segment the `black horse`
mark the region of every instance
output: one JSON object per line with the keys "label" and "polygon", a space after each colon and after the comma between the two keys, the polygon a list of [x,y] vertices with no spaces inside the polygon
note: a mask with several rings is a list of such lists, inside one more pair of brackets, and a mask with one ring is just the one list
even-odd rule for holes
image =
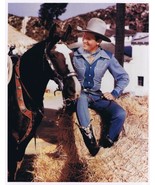
{"label": "black horse", "polygon": [[13,61],[16,63],[13,67],[13,74],[11,79],[8,85],[8,181],[16,181],[16,175],[21,164],[24,156],[26,147],[35,134],[36,130],[40,123],[43,117],[44,112],[43,103],[43,98],[46,87],[49,80],[55,80],[59,85],[62,80],[63,88],[62,92],[64,100],[75,99],[80,95],[81,88],[72,65],[69,53],[71,52],[63,42],[67,39],[71,31],[71,27],[68,27],[67,31],[63,34],[57,33],[55,24],[51,29],[51,30],[47,39],[36,44],[19,58],[18,61]]}

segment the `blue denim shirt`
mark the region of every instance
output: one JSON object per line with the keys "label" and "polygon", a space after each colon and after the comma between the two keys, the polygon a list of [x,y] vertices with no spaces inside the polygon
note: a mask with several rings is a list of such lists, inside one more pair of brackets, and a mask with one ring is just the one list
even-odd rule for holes
{"label": "blue denim shirt", "polygon": [[96,52],[92,54],[94,58],[93,62],[90,64],[88,61],[87,57],[89,53],[86,51],[81,47],[74,51],[73,64],[75,68],[76,74],[77,72],[79,82],[80,82],[82,87],[84,88],[88,88],[93,91],[95,91],[100,90],[102,78],[107,70],[111,73],[115,81],[115,86],[111,93],[116,98],[118,98],[121,94],[125,87],[128,85],[129,81],[129,77],[125,70],[124,69],[119,63],[111,52],[104,50],[100,47]]}

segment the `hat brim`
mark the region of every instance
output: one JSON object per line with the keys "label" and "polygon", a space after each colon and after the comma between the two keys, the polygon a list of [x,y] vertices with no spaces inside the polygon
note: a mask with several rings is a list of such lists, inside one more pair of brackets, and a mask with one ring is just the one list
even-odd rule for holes
{"label": "hat brim", "polygon": [[77,31],[82,32],[87,32],[92,33],[99,36],[101,39],[107,42],[111,42],[111,40],[107,37],[98,33],[92,31],[87,29],[83,30],[81,28],[77,28]]}

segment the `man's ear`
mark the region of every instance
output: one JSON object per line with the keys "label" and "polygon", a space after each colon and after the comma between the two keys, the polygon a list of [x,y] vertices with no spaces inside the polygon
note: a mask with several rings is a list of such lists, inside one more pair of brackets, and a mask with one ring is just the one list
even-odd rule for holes
{"label": "man's ear", "polygon": [[102,41],[102,39],[98,39],[97,42],[98,47]]}
{"label": "man's ear", "polygon": [[98,39],[97,42],[98,43],[100,44],[102,41],[102,39]]}

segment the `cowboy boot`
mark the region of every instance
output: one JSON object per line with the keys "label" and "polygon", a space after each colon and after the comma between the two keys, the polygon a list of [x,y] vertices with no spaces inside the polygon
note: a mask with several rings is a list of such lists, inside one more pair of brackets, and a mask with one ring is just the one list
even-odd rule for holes
{"label": "cowboy boot", "polygon": [[83,137],[83,139],[85,143],[85,144],[89,151],[92,156],[95,156],[98,152],[100,148],[97,144],[94,134],[93,135],[92,125],[88,125],[88,127],[79,127],[80,130]]}
{"label": "cowboy boot", "polygon": [[105,148],[109,148],[113,146],[114,145],[114,141],[111,140],[109,136],[110,135],[107,135],[101,139],[99,143],[101,147]]}

